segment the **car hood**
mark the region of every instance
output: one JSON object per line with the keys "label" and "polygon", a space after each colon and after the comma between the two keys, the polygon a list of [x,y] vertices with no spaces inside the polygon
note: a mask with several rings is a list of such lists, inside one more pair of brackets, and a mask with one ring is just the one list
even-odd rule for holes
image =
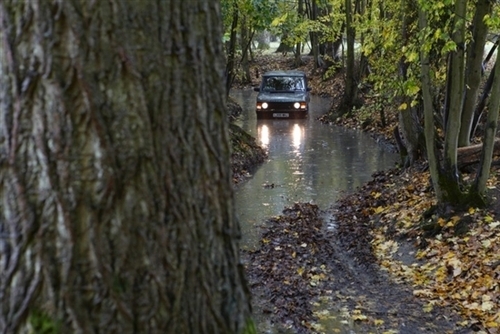
{"label": "car hood", "polygon": [[264,101],[267,102],[290,102],[307,101],[308,99],[308,93],[306,92],[294,92],[290,93],[259,93],[257,97],[257,101],[260,102]]}

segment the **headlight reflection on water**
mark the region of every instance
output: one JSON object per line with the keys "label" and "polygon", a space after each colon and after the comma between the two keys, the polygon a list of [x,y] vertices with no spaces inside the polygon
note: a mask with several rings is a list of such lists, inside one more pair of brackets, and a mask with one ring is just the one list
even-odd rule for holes
{"label": "headlight reflection on water", "polygon": [[293,147],[297,150],[299,150],[303,140],[303,128],[297,124],[294,124],[292,132],[293,143]]}
{"label": "headlight reflection on water", "polygon": [[269,129],[267,125],[262,125],[262,126],[258,128],[258,138],[261,144],[266,148],[269,146],[270,138],[269,133]]}
{"label": "headlight reflection on water", "polygon": [[[299,151],[301,148],[304,141],[305,134],[305,130],[304,126],[296,123],[289,123],[286,121],[277,121],[279,122],[283,122],[285,123],[271,124],[262,124],[258,126],[257,131],[257,138],[259,142],[264,148],[268,149],[271,143],[272,142],[284,140],[292,147],[294,151]],[[284,124],[287,127],[283,128]]]}

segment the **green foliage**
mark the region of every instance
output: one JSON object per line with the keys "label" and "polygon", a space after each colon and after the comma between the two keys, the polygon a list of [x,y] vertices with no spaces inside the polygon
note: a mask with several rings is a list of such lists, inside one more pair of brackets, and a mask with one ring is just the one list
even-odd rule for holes
{"label": "green foliage", "polygon": [[[454,30],[453,22],[454,18],[454,0],[421,0],[417,2],[394,0],[372,0],[363,12],[357,14],[354,22],[358,40],[362,42],[361,49],[364,56],[368,59],[371,71],[368,79],[372,84],[376,93],[390,98],[401,97],[411,100],[414,106],[420,98],[420,52],[424,51],[430,55],[433,84],[437,87],[444,87],[448,53],[456,51],[457,46],[452,37]],[[427,13],[429,26],[421,31],[417,24],[419,7]],[[467,25],[472,19],[473,9],[471,1],[468,17],[464,18]],[[486,17],[492,25],[500,24],[500,20],[492,17]],[[467,39],[470,40],[470,29],[468,29]]]}
{"label": "green foliage", "polygon": [[334,60],[334,59],[327,55],[323,57],[325,61],[332,64],[332,65],[328,67],[328,68],[323,75],[322,78],[324,80],[328,79],[334,76],[341,67],[343,66],[341,62],[335,61]]}
{"label": "green foliage", "polygon": [[48,315],[44,312],[37,309],[35,309],[30,312],[29,319],[29,323],[31,327],[31,331],[30,334],[56,334],[61,333],[60,326],[59,322],[54,320]]}
{"label": "green foliage", "polygon": [[[238,10],[238,16],[241,18],[245,17],[245,21],[253,31],[261,31],[266,29],[270,26],[272,21],[279,15],[278,8],[278,1],[260,0],[221,0],[221,9],[223,20],[224,34],[229,37],[230,33],[230,29],[233,18],[234,11]],[[241,19],[239,21],[241,24]]]}
{"label": "green foliage", "polygon": [[254,321],[251,319],[247,319],[245,328],[243,332],[243,334],[257,334],[257,330]]}
{"label": "green foliage", "polygon": [[[402,34],[403,19],[409,20],[416,13],[405,11],[400,0],[391,0],[385,1],[375,0],[365,11],[363,15],[357,15],[355,23],[357,34],[363,36],[363,41],[361,48],[363,54],[369,61],[371,72],[368,79],[372,84],[376,93],[385,96],[391,100],[398,96],[405,96],[409,93],[414,95],[418,92],[418,88],[414,87],[414,83],[419,81],[412,77],[418,74],[418,49],[410,43],[415,39],[416,23],[412,22],[407,23],[408,38],[404,40]],[[404,83],[404,78],[400,76],[401,67],[403,60],[406,64],[409,83]]]}
{"label": "green foliage", "polygon": [[484,17],[484,20],[487,26],[489,27],[490,31],[499,31],[500,29],[500,7],[495,5],[492,15],[488,15]]}
{"label": "green foliage", "polygon": [[246,4],[244,8],[245,12],[250,18],[250,23],[251,29],[257,31],[261,31],[267,29],[271,24],[271,23],[278,14],[278,9],[276,1],[262,0],[245,0]]}

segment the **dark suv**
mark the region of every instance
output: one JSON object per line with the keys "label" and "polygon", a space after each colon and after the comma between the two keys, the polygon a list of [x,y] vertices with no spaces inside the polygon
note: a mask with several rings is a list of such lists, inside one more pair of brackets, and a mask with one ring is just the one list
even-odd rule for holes
{"label": "dark suv", "polygon": [[307,85],[307,79],[305,73],[301,71],[272,71],[265,73],[262,77],[262,81],[259,87],[255,87],[254,90],[259,92],[257,97],[256,110],[258,118],[306,118],[309,110],[309,103],[310,99],[309,92],[311,90]]}

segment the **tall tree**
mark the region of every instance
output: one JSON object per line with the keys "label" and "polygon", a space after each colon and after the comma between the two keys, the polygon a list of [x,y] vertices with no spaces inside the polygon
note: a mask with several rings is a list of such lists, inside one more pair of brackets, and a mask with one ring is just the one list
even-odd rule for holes
{"label": "tall tree", "polygon": [[236,241],[239,231],[235,216],[230,179],[228,133],[225,110],[224,68],[218,0],[165,1],[5,0],[0,3],[0,155],[0,333],[39,332],[41,327],[63,333],[243,333],[250,320],[250,308]]}

